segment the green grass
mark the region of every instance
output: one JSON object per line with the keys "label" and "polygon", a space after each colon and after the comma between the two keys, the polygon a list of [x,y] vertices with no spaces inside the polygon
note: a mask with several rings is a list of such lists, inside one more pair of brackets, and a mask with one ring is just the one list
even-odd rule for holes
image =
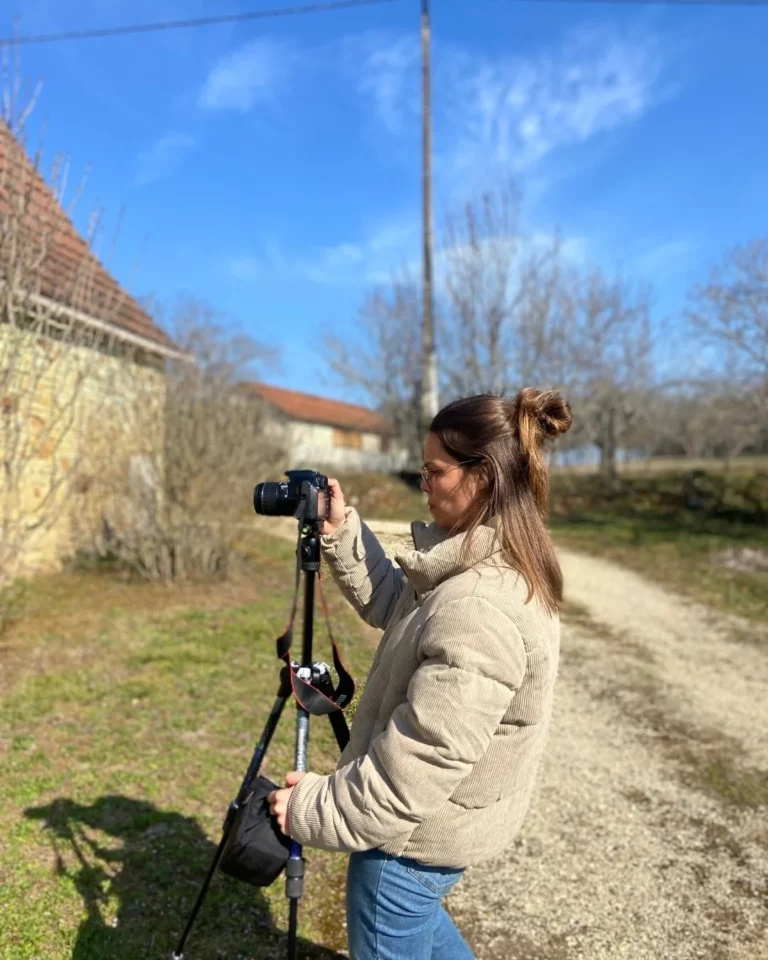
{"label": "green grass", "polygon": [[[278,675],[273,640],[285,626],[293,562],[291,546],[264,538],[251,552],[249,567],[235,584],[173,590],[117,580],[114,573],[82,572],[40,581],[26,616],[10,627],[3,640],[10,670],[3,675],[0,714],[0,959],[5,960],[132,960],[170,955],[218,842],[222,818],[244,772],[274,697]],[[265,892],[218,875],[188,949],[188,957],[265,960],[283,951],[287,916],[282,880]],[[310,852],[307,889],[301,912],[302,956],[327,959],[344,945],[343,913],[344,857]],[[354,675],[364,675],[371,653],[370,637],[360,630],[339,594],[329,590],[333,618],[348,635],[344,657]],[[262,772],[279,782],[293,766],[294,714],[288,713],[281,723]],[[332,770],[338,753],[326,721],[313,720],[310,754],[312,770]],[[325,635],[318,621],[317,654],[327,659]]]}
{"label": "green grass", "polygon": [[768,556],[768,525],[763,518],[768,505],[761,497],[768,478],[764,475],[744,476],[725,481],[711,475],[701,475],[692,482],[680,474],[622,480],[609,488],[595,479],[556,479],[553,492],[551,526],[556,542],[619,562],[667,586],[721,610],[759,621],[768,620],[768,571],[764,569],[729,569],[723,562],[723,555],[735,549],[748,548]]}
{"label": "green grass", "polygon": [[[716,458],[693,458],[661,456],[644,459],[637,459],[619,463],[618,470],[622,476],[636,476],[666,473],[680,474],[687,471],[700,470],[713,474],[728,474],[735,475],[768,470],[768,456],[760,455],[749,455],[726,460]],[[559,474],[596,474],[595,465],[580,465],[578,466],[556,466],[555,471]]]}

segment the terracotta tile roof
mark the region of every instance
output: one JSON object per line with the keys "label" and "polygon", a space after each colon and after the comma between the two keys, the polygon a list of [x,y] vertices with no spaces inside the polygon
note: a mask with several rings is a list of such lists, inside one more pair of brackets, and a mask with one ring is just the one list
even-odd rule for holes
{"label": "terracotta tile roof", "polygon": [[[28,282],[34,289],[24,291],[29,294],[38,294],[169,349],[176,349],[174,343],[153,321],[149,315],[119,284],[104,268],[78,233],[69,218],[25,151],[4,123],[0,120],[0,279],[3,275],[2,220],[9,213],[9,195],[17,205],[23,196],[23,211],[19,233],[30,238],[29,250],[45,251],[40,267],[23,271],[29,274]],[[13,184],[9,191],[8,182],[12,177]]]}
{"label": "terracotta tile roof", "polygon": [[389,436],[394,435],[394,429],[386,419],[367,407],[350,404],[331,399],[289,390],[260,383],[250,383],[245,385],[247,389],[261,397],[276,407],[289,418],[309,423],[320,424]]}

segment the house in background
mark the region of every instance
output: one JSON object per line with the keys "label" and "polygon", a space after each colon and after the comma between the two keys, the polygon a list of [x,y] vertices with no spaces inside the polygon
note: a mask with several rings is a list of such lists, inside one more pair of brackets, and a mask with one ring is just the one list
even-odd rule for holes
{"label": "house in background", "polygon": [[285,468],[334,468],[341,471],[358,471],[395,472],[403,467],[407,458],[403,449],[397,442],[393,426],[376,412],[366,407],[259,383],[250,383],[246,388],[263,403],[267,423],[266,430],[281,442],[290,461]]}

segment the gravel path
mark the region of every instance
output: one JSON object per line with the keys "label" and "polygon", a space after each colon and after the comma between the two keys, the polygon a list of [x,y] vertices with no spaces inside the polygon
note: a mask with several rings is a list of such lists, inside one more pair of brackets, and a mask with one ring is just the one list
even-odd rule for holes
{"label": "gravel path", "polygon": [[[671,594],[624,569],[598,559],[561,551],[568,605],[564,615],[561,668],[552,734],[537,793],[522,836],[495,863],[469,871],[448,903],[479,960],[596,960],[609,957],[636,960],[768,960],[768,630],[717,614]],[[372,524],[391,556],[408,543],[403,529]]]}

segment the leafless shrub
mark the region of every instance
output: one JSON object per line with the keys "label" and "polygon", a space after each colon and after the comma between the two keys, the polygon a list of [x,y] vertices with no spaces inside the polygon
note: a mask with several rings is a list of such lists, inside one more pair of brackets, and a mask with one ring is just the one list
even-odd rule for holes
{"label": "leafless shrub", "polygon": [[[123,410],[124,431],[147,434],[148,441],[142,454],[117,459],[100,474],[100,483],[106,485],[109,507],[104,512],[100,550],[118,557],[149,579],[167,581],[227,576],[235,544],[248,520],[253,487],[281,456],[275,436],[266,432],[262,409],[240,385],[252,376],[253,364],[267,358],[267,351],[246,336],[233,336],[209,305],[187,298],[178,303],[172,325],[175,341],[189,359],[166,362],[163,392],[151,389],[142,401]],[[109,451],[101,451],[106,464]]]}

